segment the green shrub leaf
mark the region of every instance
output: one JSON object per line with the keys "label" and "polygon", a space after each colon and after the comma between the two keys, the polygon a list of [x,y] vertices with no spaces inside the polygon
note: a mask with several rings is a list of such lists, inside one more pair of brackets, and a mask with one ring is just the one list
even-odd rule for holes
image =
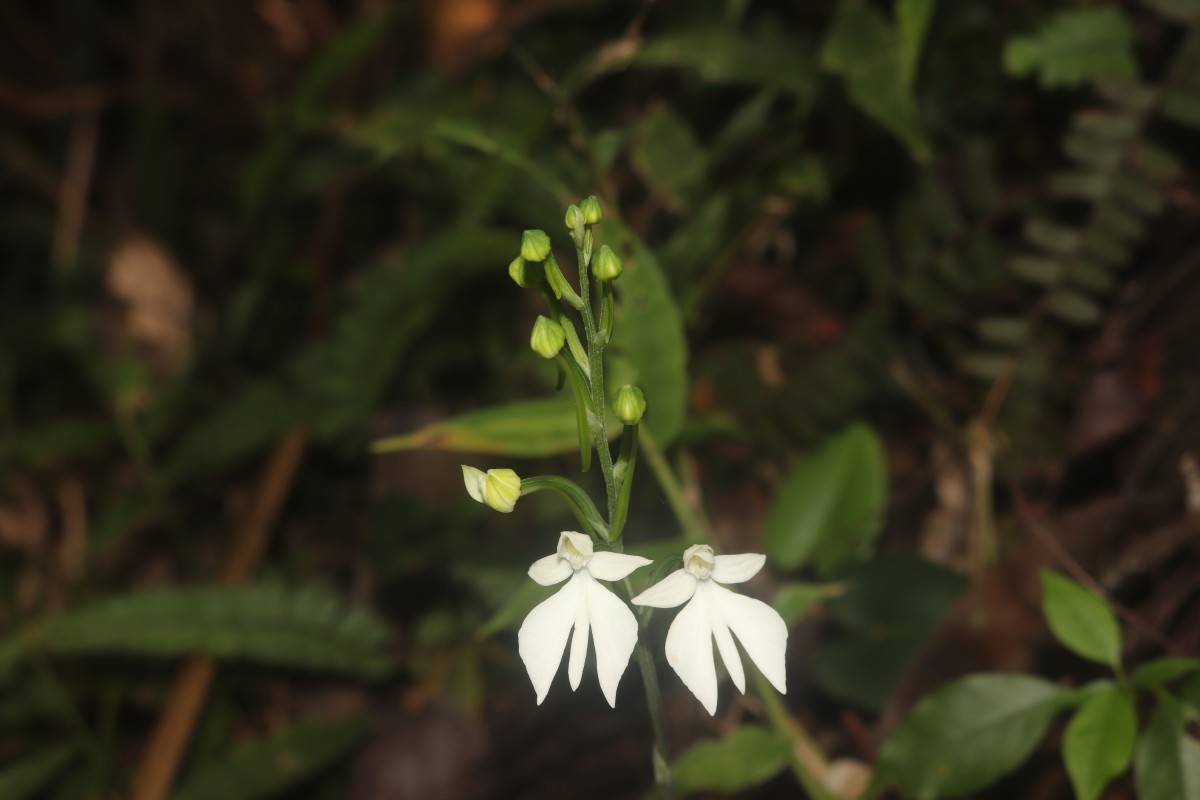
{"label": "green shrub leaf", "polygon": [[787,766],[791,745],[787,739],[760,726],[744,725],[735,729],[730,736],[722,740],[705,739],[694,744],[676,760],[673,768],[675,782],[682,793],[709,790],[731,793],[746,789],[768,780]]}
{"label": "green shrub leaf", "polygon": [[0,770],[0,798],[7,800],[21,800],[33,796],[62,774],[62,769],[76,753],[73,747],[58,747],[41,752],[10,764]]}
{"label": "green shrub leaf", "polygon": [[1077,86],[1094,77],[1134,77],[1138,71],[1132,50],[1132,30],[1126,18],[1119,9],[1111,7],[1063,11],[1051,19],[1034,35],[1010,37],[1005,47],[1004,62],[1006,70],[1013,75],[1022,76],[1036,73],[1045,88]]}
{"label": "green shrub leaf", "polygon": [[1142,735],[1137,748],[1135,767],[1135,779],[1141,800],[1200,800],[1200,745],[1184,731],[1185,713],[1183,704],[1173,696],[1160,695],[1159,705]]}
{"label": "green shrub leaf", "polygon": [[1041,576],[1043,591],[1043,613],[1054,636],[1066,647],[1082,657],[1115,668],[1119,665],[1120,632],[1116,617],[1105,602],[1079,584],[1050,571],[1042,571]]}
{"label": "green shrub leaf", "polygon": [[922,800],[971,792],[987,786],[1020,765],[1032,752],[1056,714],[1071,697],[1064,689],[1037,677],[1015,674],[978,674],[953,682],[920,701],[882,750],[879,767],[882,780],[898,784],[904,794]]}
{"label": "green shrub leaf", "polygon": [[845,564],[869,554],[874,541],[882,529],[887,496],[887,471],[883,446],[876,432],[865,424],[854,424],[826,441],[794,470],[782,486],[767,523],[766,550],[774,565],[784,569],[793,569],[811,563],[823,574],[829,574]]}
{"label": "green shrub leaf", "polygon": [[1095,800],[1108,782],[1126,770],[1132,757],[1137,733],[1137,720],[1131,697],[1114,687],[1089,697],[1076,712],[1067,726],[1063,743],[1063,757],[1077,800]]}

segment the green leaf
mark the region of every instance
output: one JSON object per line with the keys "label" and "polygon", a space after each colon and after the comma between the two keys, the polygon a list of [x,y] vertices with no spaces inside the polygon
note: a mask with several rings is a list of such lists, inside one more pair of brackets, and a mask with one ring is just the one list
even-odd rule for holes
{"label": "green leaf", "polygon": [[1051,293],[1046,300],[1048,310],[1053,314],[1070,323],[1083,326],[1095,324],[1101,318],[1101,309],[1096,303],[1086,296],[1077,292],[1066,290],[1059,290]]}
{"label": "green leaf", "polygon": [[91,606],[37,623],[4,644],[4,649],[17,655],[34,649],[74,655],[123,654],[149,657],[180,657],[201,653],[216,657],[245,659],[274,665],[363,676],[378,676],[387,672],[391,663],[384,647],[390,635],[388,628],[366,612],[346,606],[338,596],[320,584],[289,588],[272,582],[252,586],[156,589],[102,601]]}
{"label": "green leaf", "polygon": [[1077,800],[1095,800],[1109,781],[1124,772],[1132,759],[1137,733],[1137,719],[1131,698],[1119,689],[1111,688],[1089,697],[1075,713],[1066,728],[1063,743],[1063,757]]}
{"label": "green leaf", "polygon": [[896,22],[899,39],[902,76],[905,85],[911,86],[915,79],[918,63],[925,39],[937,0],[897,0],[895,8]]}
{"label": "green leaf", "polygon": [[63,775],[63,769],[75,754],[75,748],[64,746],[47,750],[28,757],[0,769],[0,798],[7,800],[23,800],[36,794],[55,779]]}
{"label": "green leaf", "polygon": [[1195,672],[1200,669],[1200,659],[1172,657],[1165,657],[1141,665],[1134,674],[1133,681],[1134,685],[1139,688],[1156,688],[1185,675]]}
{"label": "green leaf", "polygon": [[784,769],[789,761],[791,745],[788,739],[758,725],[741,725],[723,740],[704,739],[696,743],[676,759],[673,768],[673,777],[681,794],[705,790],[732,793],[763,783]]}
{"label": "green leaf", "polygon": [[609,229],[629,254],[624,260],[625,268],[616,284],[617,302],[613,340],[610,345],[610,371],[608,383],[611,388],[629,384],[641,387],[647,401],[647,411],[642,423],[662,447],[668,445],[682,429],[686,413],[688,381],[686,368],[687,348],[682,316],[662,269],[652,252],[636,234],[615,222],[606,220],[602,225]]}
{"label": "green leaf", "polygon": [[[432,424],[413,432],[376,441],[371,448],[374,454],[418,449],[505,455],[521,457],[537,457],[574,451],[578,446],[574,405],[570,395],[509,404],[471,412]],[[609,428],[614,435],[620,430],[614,425]]]}
{"label": "green leaf", "polygon": [[680,213],[687,208],[704,175],[706,156],[686,122],[667,105],[656,105],[635,128],[629,158],[634,169],[654,194],[664,199],[670,208]]}
{"label": "green leaf", "polygon": [[[923,132],[915,99],[905,75],[904,59],[898,34],[882,13],[862,0],[840,0],[833,23],[827,35],[821,54],[821,65],[825,70],[839,74],[844,78],[852,102],[896,136],[907,146],[913,157],[920,161],[928,160],[931,154]],[[917,15],[913,13],[914,19],[904,24],[912,25]]]}
{"label": "green leaf", "polygon": [[280,733],[241,745],[229,756],[219,761],[201,766],[183,782],[183,787],[172,796],[172,800],[259,800],[276,796],[329,766],[345,755],[366,733],[366,722],[360,718],[336,723],[300,723]]}
{"label": "green leaf", "polygon": [[1129,78],[1137,76],[1137,64],[1132,51],[1132,30],[1122,11],[1113,7],[1063,11],[1047,22],[1035,35],[1011,37],[1006,44],[1004,54],[1005,69],[1012,75],[1023,76],[1036,73],[1043,87],[1048,88],[1077,86],[1092,78],[1107,77]]}
{"label": "green leaf", "polygon": [[1054,684],[1033,676],[1014,674],[978,674],[953,682],[920,701],[882,750],[879,766],[883,780],[898,784],[904,794],[922,800],[969,793],[987,786],[1018,767],[1031,753],[1071,694]]}
{"label": "green leaf", "polygon": [[1137,749],[1135,764],[1135,779],[1140,799],[1145,800],[1200,800],[1200,744],[1188,736],[1184,728],[1185,710],[1182,703],[1171,695],[1161,694],[1157,709],[1142,734]]}
{"label": "green leaf", "polygon": [[832,597],[838,596],[846,590],[843,583],[814,584],[794,582],[785,584],[777,591],[772,605],[789,626],[793,625],[803,619],[812,607]]}
{"label": "green leaf", "polygon": [[879,711],[885,706],[912,661],[967,585],[967,580],[951,570],[909,556],[879,556],[853,570],[843,582],[846,591],[824,603],[827,615],[842,625],[848,632],[834,637],[815,652],[812,665],[813,676],[822,689],[835,697],[870,711]]}
{"label": "green leaf", "polygon": [[881,531],[887,498],[887,469],[882,442],[872,428],[858,422],[827,440],[792,472],[782,486],[768,520],[765,534],[767,554],[775,566],[789,570],[811,563],[826,576],[840,567],[869,553],[874,541]]}
{"label": "green leaf", "polygon": [[1115,668],[1119,667],[1121,636],[1115,615],[1104,601],[1079,584],[1047,569],[1041,572],[1043,592],[1043,613],[1054,636],[1066,647],[1082,657]]}

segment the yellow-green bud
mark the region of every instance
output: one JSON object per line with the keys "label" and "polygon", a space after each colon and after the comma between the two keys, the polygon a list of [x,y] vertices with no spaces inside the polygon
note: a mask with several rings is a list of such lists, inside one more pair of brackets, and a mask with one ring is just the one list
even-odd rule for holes
{"label": "yellow-green bud", "polygon": [[622,262],[607,245],[602,245],[593,262],[593,273],[599,281],[614,281],[621,275],[623,268]]}
{"label": "yellow-green bud", "polygon": [[583,224],[583,217],[579,207],[575,205],[570,205],[567,210],[565,216],[565,227],[569,230],[573,231],[577,225]]}
{"label": "yellow-green bud", "polygon": [[588,196],[578,205],[582,214],[584,223],[589,225],[598,223],[603,219],[603,214],[601,206],[598,200],[595,196]]}
{"label": "yellow-green bud", "polygon": [[492,469],[485,473],[474,467],[462,465],[464,484],[471,497],[478,502],[486,504],[493,509],[502,513],[508,513],[512,511],[521,492],[520,486],[521,480],[515,471],[508,469]]}
{"label": "yellow-green bud", "polygon": [[646,410],[646,402],[643,392],[635,386],[625,385],[618,391],[614,403],[614,411],[618,419],[625,425],[635,425],[640,421]]}
{"label": "yellow-green bud", "polygon": [[549,236],[543,231],[535,229],[523,231],[520,256],[527,261],[538,262],[545,260],[550,253],[551,248]]}
{"label": "yellow-green bud", "polygon": [[531,348],[542,357],[548,359],[554,358],[562,348],[565,342],[565,333],[560,324],[546,317],[539,315],[534,324],[530,341]]}
{"label": "yellow-green bud", "polygon": [[525,288],[529,285],[526,275],[526,262],[522,257],[518,256],[510,262],[508,273],[511,279],[520,287]]}

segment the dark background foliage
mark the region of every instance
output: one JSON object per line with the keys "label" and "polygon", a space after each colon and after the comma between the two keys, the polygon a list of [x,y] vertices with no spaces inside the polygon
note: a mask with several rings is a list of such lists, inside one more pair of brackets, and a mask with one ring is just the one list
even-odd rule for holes
{"label": "dark background foliage", "polygon": [[[500,518],[465,498],[458,463],[575,474],[574,439],[530,438],[506,417],[493,448],[467,443],[470,424],[411,439],[402,453],[370,455],[369,443],[489,407],[552,396],[555,374],[526,347],[538,300],[505,275],[525,228],[545,228],[560,245],[565,204],[596,193],[609,215],[601,230],[632,262],[655,263],[667,285],[617,283],[619,302],[641,302],[615,369],[646,388],[656,446],[725,551],[759,551],[816,496],[836,490],[876,511],[858,549],[826,544],[810,558],[772,543],[772,572],[749,591],[793,610],[786,709],[853,778],[864,773],[915,701],[955,676],[999,669],[1082,685],[1097,668],[1054,645],[1041,618],[1038,570],[1051,566],[1099,588],[1122,613],[1125,663],[1200,651],[1197,557],[1200,258],[1197,131],[1200,118],[1200,6],[1190,1],[1021,3],[480,0],[181,2],[0,3],[0,785],[14,797],[638,797],[650,790],[649,730],[633,669],[612,712],[589,677],[575,696],[558,684],[538,709],[515,651],[514,627],[532,601],[523,572],[571,518],[540,495]],[[673,751],[765,717],[760,700],[726,695],[712,720],[668,673],[663,676]],[[628,537],[660,558],[675,550],[680,528],[651,469],[639,471]],[[834,488],[794,473],[835,434],[882,440],[882,473],[852,467]],[[1070,793],[1052,735],[1022,768],[978,796],[1052,798]],[[796,796],[785,748],[746,796]],[[676,359],[653,371],[640,359],[647,343]],[[1118,778],[1105,797],[1134,797],[1132,778]],[[863,499],[876,477],[886,500]],[[163,744],[174,724],[187,746]]]}

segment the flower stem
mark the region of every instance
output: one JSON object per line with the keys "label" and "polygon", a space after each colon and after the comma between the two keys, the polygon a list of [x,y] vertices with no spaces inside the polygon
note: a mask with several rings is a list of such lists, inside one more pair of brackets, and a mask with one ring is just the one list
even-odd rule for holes
{"label": "flower stem", "polygon": [[635,652],[641,674],[646,695],[654,738],[652,756],[655,782],[663,800],[672,800],[674,795],[661,693],[653,658],[648,648],[639,640]]}

